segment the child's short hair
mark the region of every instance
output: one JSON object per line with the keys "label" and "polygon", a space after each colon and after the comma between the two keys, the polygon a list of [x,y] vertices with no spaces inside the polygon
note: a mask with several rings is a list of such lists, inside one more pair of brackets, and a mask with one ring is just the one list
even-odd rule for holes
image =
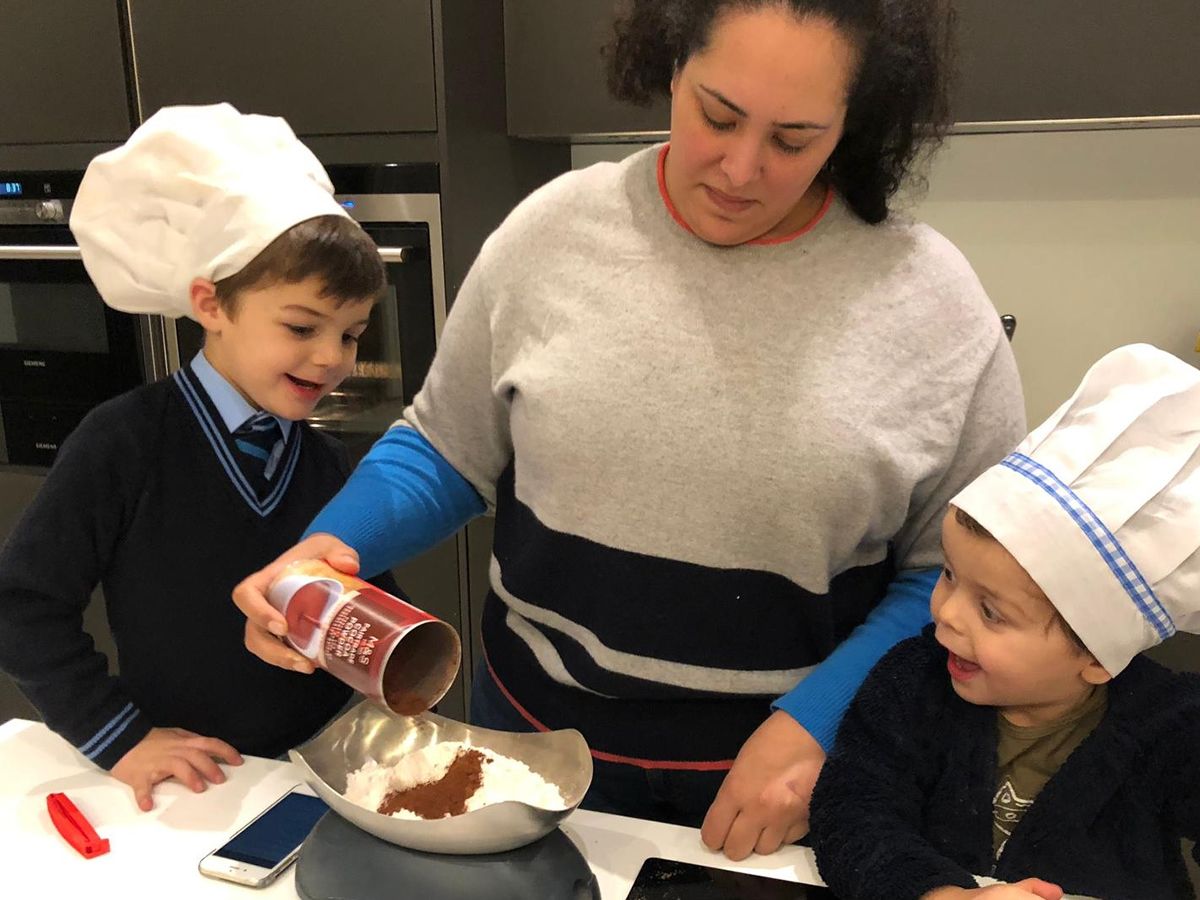
{"label": "child's short hair", "polygon": [[[976,520],[962,509],[955,505],[954,510],[956,522],[974,535],[992,541],[996,541],[995,536]],[[1086,653],[1091,653],[1078,635],[1065,619],[1051,603],[1051,607],[1054,611],[1050,626],[1057,626],[1068,636],[1079,650]],[[1045,597],[1039,586],[1038,591]],[[1047,602],[1051,602],[1047,596]]]}
{"label": "child's short hair", "polygon": [[343,215],[325,215],[303,221],[284,231],[238,272],[215,283],[216,296],[226,314],[236,314],[239,295],[246,290],[263,288],[280,283],[294,284],[313,276],[324,284],[319,296],[334,298],[339,306],[348,301],[375,300],[383,293],[386,283],[385,270],[376,245],[357,223]]}

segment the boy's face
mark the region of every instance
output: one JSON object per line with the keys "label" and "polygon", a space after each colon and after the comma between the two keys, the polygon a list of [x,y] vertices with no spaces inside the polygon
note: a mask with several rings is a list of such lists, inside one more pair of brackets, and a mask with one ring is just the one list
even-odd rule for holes
{"label": "boy's face", "polygon": [[952,508],[943,521],[943,548],[946,564],[932,595],[931,606],[938,642],[949,651],[948,670],[956,693],[970,703],[999,707],[1009,721],[1021,726],[1053,722],[1087,697],[1094,686],[1110,678],[1092,656],[1079,648],[1055,618],[1055,610],[1030,576],[1003,546],[991,538],[975,534],[957,521]]}
{"label": "boy's face", "polygon": [[314,278],[292,284],[282,283],[241,292],[232,315],[226,312],[200,281],[192,286],[193,309],[207,333],[204,353],[212,365],[254,406],[291,421],[308,418],[319,400],[336,387],[351,373],[355,364],[358,338],[366,328],[372,306],[369,300],[344,302],[339,307],[335,298],[319,296],[323,283]]}

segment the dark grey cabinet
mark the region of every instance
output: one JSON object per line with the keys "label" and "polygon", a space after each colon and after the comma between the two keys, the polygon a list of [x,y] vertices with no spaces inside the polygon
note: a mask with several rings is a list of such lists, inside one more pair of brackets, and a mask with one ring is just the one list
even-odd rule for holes
{"label": "dark grey cabinet", "polygon": [[110,0],[0,0],[0,144],[28,144],[121,141],[130,134],[130,113],[126,87],[117,4]]}
{"label": "dark grey cabinet", "polygon": [[144,119],[164,105],[229,101],[242,111],[284,116],[299,135],[376,134],[437,131],[431,0],[158,0],[129,0],[134,64],[139,103]]}
{"label": "dark grey cabinet", "polygon": [[607,92],[601,49],[611,34],[615,0],[504,0],[505,64],[506,71],[508,131],[512,136],[543,139],[586,138],[592,135],[631,136],[667,130],[669,123],[669,108],[665,99],[646,109],[614,100]]}
{"label": "dark grey cabinet", "polygon": [[[1125,0],[958,0],[959,74],[952,107],[958,123],[1011,123],[1042,121],[1200,116],[1200,2],[1196,0],[1159,0],[1138,4]],[[631,138],[668,129],[669,113],[666,101],[646,110],[616,101],[607,94],[600,50],[610,36],[615,0],[504,0],[509,134],[522,137],[575,140]]]}
{"label": "dark grey cabinet", "polygon": [[958,0],[961,75],[954,103],[955,119],[962,123],[1031,120],[1042,121],[1200,115],[1200,2],[1196,0],[1154,0],[1142,3],[1119,0]]}

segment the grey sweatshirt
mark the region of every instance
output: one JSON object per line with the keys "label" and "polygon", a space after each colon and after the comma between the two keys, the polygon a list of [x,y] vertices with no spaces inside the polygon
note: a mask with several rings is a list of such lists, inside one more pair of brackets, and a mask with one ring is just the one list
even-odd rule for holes
{"label": "grey sweatshirt", "polygon": [[767,699],[791,689],[876,607],[895,571],[940,564],[939,525],[950,496],[1014,446],[1025,433],[1022,398],[1013,358],[991,303],[962,254],[929,227],[900,220],[867,226],[837,198],[808,230],[786,243],[715,247],[696,238],[671,215],[660,185],[661,147],[562,176],[525,199],[485,244],[451,310],[432,370],[406,418],[474,486],[496,513],[496,539],[483,640],[494,675],[532,720],[550,727],[580,726],[595,748],[628,760],[726,761],[766,712]]}

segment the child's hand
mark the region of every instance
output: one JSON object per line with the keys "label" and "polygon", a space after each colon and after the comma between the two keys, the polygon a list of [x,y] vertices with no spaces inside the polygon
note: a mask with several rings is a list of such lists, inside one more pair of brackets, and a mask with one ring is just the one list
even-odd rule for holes
{"label": "child's hand", "polygon": [[310,536],[283,554],[268,566],[248,576],[233,589],[232,600],[247,618],[245,630],[245,646],[252,653],[269,664],[308,674],[314,671],[313,663],[281,641],[287,630],[285,618],[266,600],[266,594],[272,582],[288,563],[299,559],[322,558],[335,568],[349,574],[355,574],[358,569],[358,556],[354,550],[331,534],[317,533]]}
{"label": "child's hand", "polygon": [[133,788],[136,803],[141,810],[148,811],[153,808],[151,790],[154,785],[173,776],[197,793],[205,790],[207,782],[222,784],[226,779],[216,761],[220,760],[232,765],[241,765],[242,758],[238,751],[226,742],[178,728],[152,728],[143,739],[123,756],[111,770],[113,776]]}
{"label": "child's hand", "polygon": [[951,886],[936,889],[925,894],[920,900],[1061,900],[1065,892],[1058,886],[1036,878],[1030,878],[1014,884],[996,884],[981,888],[969,889]]}

